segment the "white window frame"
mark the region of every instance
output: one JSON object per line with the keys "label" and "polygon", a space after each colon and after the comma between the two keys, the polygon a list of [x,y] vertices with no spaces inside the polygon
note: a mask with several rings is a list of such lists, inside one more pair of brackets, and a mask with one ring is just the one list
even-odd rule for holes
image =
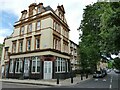
{"label": "white window frame", "polygon": [[[15,73],[21,73],[20,68],[21,70],[23,66],[22,61],[20,58],[17,60],[16,61]],[[18,68],[18,72],[17,69],[17,61],[19,63]]]}
{"label": "white window frame", "polygon": [[[38,64],[37,64],[39,60],[40,63],[40,58],[36,56],[37,57],[33,57],[32,64],[32,68],[31,66],[32,70],[31,68],[32,71],[30,72],[34,73],[40,73],[41,71],[41,70],[38,72],[37,72]],[[35,72],[33,72],[33,61],[35,61]],[[41,68],[41,67],[40,66],[40,68]]]}
{"label": "white window frame", "polygon": [[39,6],[37,10],[38,12],[39,14],[41,12],[41,8]]}
{"label": "white window frame", "polygon": [[[36,49],[39,49],[40,47],[40,38],[37,37],[35,40],[36,44]],[[39,47],[37,47],[38,45],[38,41],[39,43]]]}
{"label": "white window frame", "polygon": [[21,32],[20,32],[22,36],[24,34],[25,28],[23,25],[21,28]]}
{"label": "white window frame", "polygon": [[13,72],[14,60],[12,58],[10,61],[10,66],[9,73],[13,73]]}
{"label": "white window frame", "polygon": [[66,65],[67,69],[66,71],[68,72],[68,59],[67,61],[67,65],[66,63],[67,67]]}
{"label": "white window frame", "polygon": [[37,21],[37,30],[40,30],[41,26],[41,22],[39,21]]}
{"label": "white window frame", "polygon": [[[56,64],[57,70],[56,68],[56,73],[62,73],[66,72],[66,68],[65,59],[58,57],[57,56]],[[60,64],[60,70],[59,72],[58,67]],[[64,69],[63,65],[64,66],[65,63],[65,71]],[[58,64],[58,62],[59,62],[59,63]]]}
{"label": "white window frame", "polygon": [[23,40],[19,42],[19,52],[23,52]]}
{"label": "white window frame", "polygon": [[28,25],[28,33],[31,32],[32,32],[32,23]]}
{"label": "white window frame", "polygon": [[27,51],[30,51],[31,49],[31,39],[28,39],[27,42]]}
{"label": "white window frame", "polygon": [[13,42],[12,49],[13,47],[13,53],[16,53],[16,42],[17,41]]}

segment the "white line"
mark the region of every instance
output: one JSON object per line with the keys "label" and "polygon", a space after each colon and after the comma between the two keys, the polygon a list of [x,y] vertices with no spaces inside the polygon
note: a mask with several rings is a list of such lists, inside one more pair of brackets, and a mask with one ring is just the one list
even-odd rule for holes
{"label": "white line", "polygon": [[112,78],[110,82],[112,83]]}
{"label": "white line", "polygon": [[111,83],[109,88],[111,89],[112,87]]}

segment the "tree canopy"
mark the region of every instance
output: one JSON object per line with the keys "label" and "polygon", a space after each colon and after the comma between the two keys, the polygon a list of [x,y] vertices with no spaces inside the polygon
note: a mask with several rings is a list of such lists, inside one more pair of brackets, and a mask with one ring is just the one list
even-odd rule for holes
{"label": "tree canopy", "polygon": [[79,44],[80,62],[82,67],[84,68],[88,67],[92,67],[96,68],[96,65],[99,60],[100,62],[101,56],[111,57],[109,56],[112,54],[118,54],[120,50],[120,16],[120,2],[98,2],[91,5],[87,5],[85,9],[84,10],[83,17],[83,21],[82,19],[80,26],[80,30],[82,31],[82,35],[81,33],[80,36],[81,42],[80,40]]}

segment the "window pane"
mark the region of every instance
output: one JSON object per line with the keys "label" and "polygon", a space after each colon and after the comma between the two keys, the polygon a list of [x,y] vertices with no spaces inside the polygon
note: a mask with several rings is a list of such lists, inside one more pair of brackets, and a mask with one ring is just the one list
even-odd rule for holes
{"label": "window pane", "polygon": [[16,64],[16,72],[18,72],[19,66],[19,61],[17,59]]}
{"label": "window pane", "polygon": [[37,30],[40,30],[40,21],[38,21],[37,24]]}
{"label": "window pane", "polygon": [[13,60],[10,60],[10,71],[8,72],[13,72]]}
{"label": "window pane", "polygon": [[37,72],[40,72],[40,60],[37,60]]}
{"label": "window pane", "polygon": [[30,50],[31,48],[31,41],[32,40],[28,39],[27,44],[27,50]]}
{"label": "window pane", "polygon": [[32,61],[32,72],[35,72],[36,62],[37,61]]}
{"label": "window pane", "polygon": [[24,26],[22,26],[21,29],[21,34],[24,34]]}
{"label": "window pane", "polygon": [[40,45],[40,39],[38,38],[36,38],[36,49],[38,49]]}
{"label": "window pane", "polygon": [[32,24],[29,24],[28,28],[28,32],[32,32]]}

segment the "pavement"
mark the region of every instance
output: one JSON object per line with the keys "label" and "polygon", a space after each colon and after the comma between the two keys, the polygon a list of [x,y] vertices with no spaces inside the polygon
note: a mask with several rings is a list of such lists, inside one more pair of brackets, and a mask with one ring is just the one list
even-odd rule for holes
{"label": "pavement", "polygon": [[26,79],[22,80],[14,79],[0,79],[1,82],[16,83],[27,84],[41,85],[50,86],[65,86],[74,85],[80,82],[82,82],[90,79],[91,77],[92,79],[92,75],[89,75],[87,79],[84,75],[83,80],[81,80],[81,76],[79,75],[77,75],[77,76],[73,78],[73,83],[71,83],[71,78],[65,79],[61,79],[59,80],[59,84],[57,84],[57,79],[43,80],[44,79],[40,80]]}

